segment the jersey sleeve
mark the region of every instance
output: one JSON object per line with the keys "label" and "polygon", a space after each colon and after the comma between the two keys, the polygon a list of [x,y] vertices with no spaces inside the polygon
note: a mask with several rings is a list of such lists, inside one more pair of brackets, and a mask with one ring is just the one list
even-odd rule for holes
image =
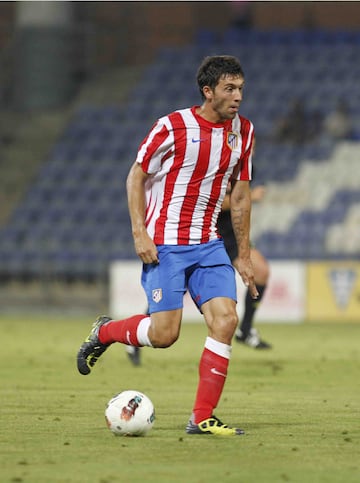
{"label": "jersey sleeve", "polygon": [[165,122],[160,118],[153,126],[150,131],[141,144],[137,153],[136,162],[140,164],[144,172],[150,174],[154,174],[160,170],[161,168],[164,157],[171,147],[171,139],[170,132]]}
{"label": "jersey sleeve", "polygon": [[251,181],[252,177],[252,162],[254,139],[254,127],[252,123],[247,119],[245,123],[243,120],[242,126],[242,130],[241,134],[242,140],[242,147],[241,154],[238,165],[235,169],[232,176],[233,179],[244,181]]}

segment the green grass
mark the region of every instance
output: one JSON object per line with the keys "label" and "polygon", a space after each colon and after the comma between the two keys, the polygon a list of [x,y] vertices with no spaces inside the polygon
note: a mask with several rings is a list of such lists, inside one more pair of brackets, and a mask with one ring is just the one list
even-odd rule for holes
{"label": "green grass", "polygon": [[[90,376],[81,376],[76,372],[75,357],[79,344],[88,333],[91,321],[87,319],[16,317],[4,316],[0,318],[1,338],[0,392],[1,402],[0,455],[0,482],[48,483],[175,482],[198,483],[226,482],[248,483],[297,482],[301,483],[360,482],[360,391],[359,386],[360,324],[343,324],[260,325],[262,335],[275,345],[272,351],[260,352],[235,344],[224,394],[216,413],[225,422],[245,428],[246,436],[228,438],[185,435],[184,428],[191,411],[197,383],[197,365],[206,334],[203,324],[183,324],[181,337],[175,346],[165,350],[144,349],[142,367],[132,367],[128,362],[122,346],[114,345],[104,355]],[[153,429],[145,438],[114,437],[105,426],[104,411],[106,402],[116,393],[131,387],[145,392],[154,402],[157,418]]]}

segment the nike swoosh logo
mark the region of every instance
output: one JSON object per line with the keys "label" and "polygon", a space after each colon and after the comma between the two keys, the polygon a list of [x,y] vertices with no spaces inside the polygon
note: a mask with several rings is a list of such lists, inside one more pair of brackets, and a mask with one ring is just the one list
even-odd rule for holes
{"label": "nike swoosh logo", "polygon": [[126,338],[129,345],[131,345],[130,336],[130,332],[128,329],[126,332]]}
{"label": "nike swoosh logo", "polygon": [[226,378],[226,374],[223,373],[219,371],[215,368],[211,368],[210,372],[217,375],[224,376],[222,377]]}
{"label": "nike swoosh logo", "polygon": [[192,138],[192,142],[195,143],[201,142],[206,140],[201,138],[199,139]]}

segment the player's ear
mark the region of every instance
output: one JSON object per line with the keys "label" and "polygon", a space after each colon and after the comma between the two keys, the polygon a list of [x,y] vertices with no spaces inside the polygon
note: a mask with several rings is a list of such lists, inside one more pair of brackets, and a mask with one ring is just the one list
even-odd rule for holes
{"label": "player's ear", "polygon": [[206,100],[211,100],[213,96],[213,92],[211,88],[208,86],[204,86],[203,89],[203,93],[205,97]]}

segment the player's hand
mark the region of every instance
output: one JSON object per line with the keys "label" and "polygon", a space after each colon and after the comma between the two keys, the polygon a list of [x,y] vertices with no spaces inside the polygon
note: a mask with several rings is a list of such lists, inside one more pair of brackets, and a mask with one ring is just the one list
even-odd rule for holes
{"label": "player's hand", "polygon": [[257,299],[259,295],[254,279],[254,273],[252,264],[250,258],[243,259],[243,258],[238,257],[233,260],[233,264],[239,273],[242,279],[244,284],[249,290],[250,294],[253,299]]}
{"label": "player's hand", "polygon": [[146,232],[143,236],[134,238],[135,251],[144,264],[149,264],[153,263],[157,264],[159,263],[158,252],[157,248],[155,244],[151,238],[150,238]]}

